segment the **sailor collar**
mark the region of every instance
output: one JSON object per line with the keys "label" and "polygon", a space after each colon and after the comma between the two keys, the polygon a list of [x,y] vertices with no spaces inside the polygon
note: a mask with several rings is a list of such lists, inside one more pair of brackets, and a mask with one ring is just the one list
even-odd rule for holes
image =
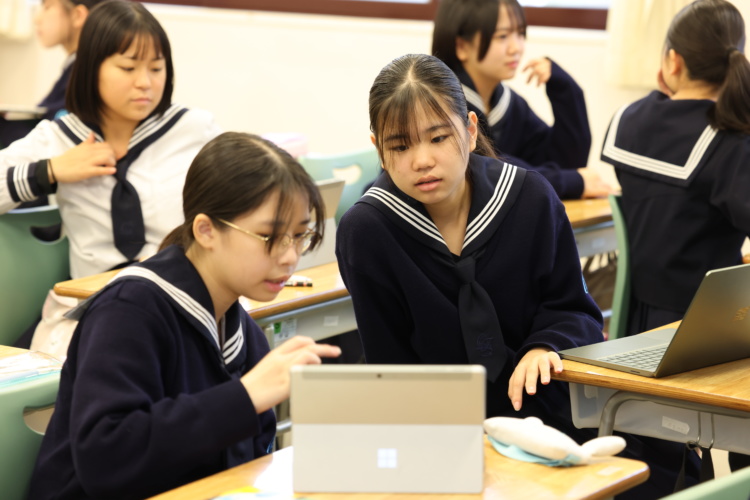
{"label": "sailor collar", "polygon": [[[140,151],[157,140],[171,129],[189,109],[173,103],[164,113],[151,116],[140,123],[134,131],[129,142],[128,151],[136,150]],[[98,126],[85,123],[74,114],[70,113],[54,120],[55,122],[68,139],[76,146],[86,140],[93,131],[96,142],[104,142],[102,131]]]}
{"label": "sailor collar", "polygon": [[[634,174],[656,179],[678,186],[688,186],[705,163],[704,159],[711,155],[719,142],[718,130],[707,123],[706,113],[711,105],[711,101],[672,101],[659,92],[653,92],[647,97],[638,102],[621,107],[614,116],[607,133],[601,155],[614,163],[617,167]],[[643,137],[644,129],[648,130],[648,140],[637,140]],[[675,133],[680,133],[684,139],[675,140]],[[670,155],[670,161],[665,160],[666,155]]]}
{"label": "sailor collar", "polygon": [[134,264],[125,268],[109,281],[106,286],[67,313],[65,317],[75,320],[80,320],[88,308],[104,291],[125,280],[131,280],[145,282],[160,289],[175,309],[197,330],[212,343],[220,353],[225,365],[229,365],[242,353],[245,342],[240,314],[247,314],[238,302],[234,303],[225,314],[222,323],[226,339],[221,349],[219,333],[213,312],[213,306],[209,293],[197,272],[179,247],[171,246],[150,259],[143,262]]}
{"label": "sailor collar", "polygon": [[[480,156],[472,153],[469,160],[469,167],[472,183],[472,198],[467,227],[462,248],[461,255],[472,254],[481,249],[491,238],[513,205],[520,191],[526,171],[508,163]],[[390,220],[409,234],[427,246],[448,257],[452,256],[445,241],[422,203],[410,197],[397,188],[388,175],[382,175],[358,202],[373,205]]]}
{"label": "sailor collar", "polygon": [[463,70],[459,70],[457,75],[461,83],[467,101],[483,115],[484,115],[489,126],[494,127],[505,115],[509,107],[512,95],[510,88],[502,82],[497,86],[490,99],[490,110],[485,109],[485,105],[482,98],[476,90],[474,83],[468,74]]}

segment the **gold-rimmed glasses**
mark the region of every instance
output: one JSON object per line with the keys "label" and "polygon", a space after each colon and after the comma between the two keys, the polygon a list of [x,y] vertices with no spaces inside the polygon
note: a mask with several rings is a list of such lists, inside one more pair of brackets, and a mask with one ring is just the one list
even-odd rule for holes
{"label": "gold-rimmed glasses", "polygon": [[[299,255],[303,255],[309,250],[313,243],[320,237],[319,233],[312,230],[308,230],[304,233],[297,236],[291,236],[287,234],[281,234],[274,244],[274,250],[281,253],[285,251],[290,246],[294,243],[296,251]],[[217,218],[220,222],[247,235],[267,243],[271,240],[271,236],[266,236],[260,235],[240,227],[233,223],[223,219]]]}

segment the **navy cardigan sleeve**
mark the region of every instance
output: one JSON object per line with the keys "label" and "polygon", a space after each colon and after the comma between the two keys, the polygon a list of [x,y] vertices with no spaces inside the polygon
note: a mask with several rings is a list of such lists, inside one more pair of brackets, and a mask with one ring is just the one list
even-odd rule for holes
{"label": "navy cardigan sleeve", "polygon": [[[123,498],[144,497],[174,486],[175,477],[195,469],[196,465],[210,461],[237,442],[256,436],[254,456],[264,456],[275,432],[275,420],[271,411],[258,415],[239,378],[226,376],[226,381],[194,393],[164,391],[171,386],[180,386],[174,381],[185,375],[176,368],[181,363],[173,362],[180,354],[179,337],[163,333],[174,329],[163,316],[143,310],[142,304],[129,302],[127,297],[113,295],[113,300],[97,302],[88,310],[78,343],[70,347],[78,351],[75,369],[77,381],[70,405],[70,436],[72,456],[82,486],[90,497]],[[267,352],[267,345],[255,348],[258,358]],[[162,300],[162,308],[170,307]],[[208,373],[205,377],[221,377]]]}
{"label": "navy cardigan sleeve", "polygon": [[555,123],[550,127],[536,115],[522,98],[515,95],[519,112],[526,117],[523,121],[526,140],[521,150],[517,151],[518,156],[535,165],[553,161],[563,169],[575,169],[587,166],[591,143],[591,135],[583,91],[568,73],[551,60],[552,71],[550,79],[546,84],[546,92],[551,104]]}
{"label": "navy cardigan sleeve", "polygon": [[565,168],[579,168],[587,166],[591,144],[591,135],[584,95],[582,90],[572,77],[552,60],[552,75],[546,86],[546,91],[552,106],[554,121],[549,141],[550,155],[554,158]]}

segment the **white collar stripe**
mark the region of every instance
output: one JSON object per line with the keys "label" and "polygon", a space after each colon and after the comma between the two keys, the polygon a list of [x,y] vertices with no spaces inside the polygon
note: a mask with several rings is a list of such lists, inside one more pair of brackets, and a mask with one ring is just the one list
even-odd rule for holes
{"label": "white collar stripe", "polygon": [[484,103],[480,95],[476,91],[472,89],[469,86],[461,84],[467,101],[477,108],[483,113],[486,113]]}
{"label": "white collar stripe", "polygon": [[144,278],[149,280],[156,284],[186,311],[205,327],[215,341],[217,346],[219,346],[219,341],[216,323],[211,313],[208,311],[199,303],[185,292],[162,278],[152,271],[141,267],[127,267],[110,280],[112,281],[125,276],[134,276]]}
{"label": "white collar stripe", "polygon": [[486,215],[491,209],[497,199],[501,196],[499,193],[508,182],[508,177],[511,177],[516,167],[505,162],[504,161],[501,173],[492,195],[477,217],[468,224],[467,229],[467,234],[473,231],[475,226],[481,225]]}
{"label": "white collar stripe", "polygon": [[133,147],[157,130],[169,122],[169,120],[183,107],[173,104],[160,116],[154,116],[148,119],[135,130],[130,141],[129,147]]}
{"label": "white collar stripe", "polygon": [[504,116],[509,106],[511,98],[511,92],[509,88],[503,83],[501,84],[503,88],[503,93],[500,99],[493,109],[489,112],[487,119],[490,126],[496,125]]}
{"label": "white collar stripe", "polygon": [[468,237],[486,225],[485,221],[494,217],[496,205],[499,203],[502,205],[513,178],[515,171],[515,167],[505,162],[503,169],[492,196],[477,217],[468,224],[466,233]]}
{"label": "white collar stripe", "polygon": [[438,236],[441,234],[433,222],[411,207],[391,193],[380,188],[373,188],[367,193],[380,200],[391,208],[395,212],[399,214],[402,218],[410,220],[412,224],[421,226],[423,230],[429,231]]}
{"label": "white collar stripe", "polygon": [[662,175],[683,180],[688,179],[700,163],[708,147],[718,132],[708,124],[696,142],[684,166],[676,165],[624,150],[615,146],[615,142],[621,117],[627,106],[623,106],[614,116],[604,146],[604,155],[623,164]]}
{"label": "white collar stripe", "polygon": [[365,195],[369,195],[379,200],[404,220],[410,224],[415,228],[426,235],[442,243],[447,245],[435,225],[415,210],[409,207],[395,196],[380,188],[371,188]]}
{"label": "white collar stripe", "polygon": [[240,325],[237,331],[229,341],[225,343],[223,354],[225,364],[229,365],[240,353],[244,344],[244,338],[242,330],[242,326]]}
{"label": "white collar stripe", "polygon": [[502,175],[499,179],[492,197],[489,203],[485,206],[480,214],[469,226],[470,227],[467,231],[462,249],[466,247],[484,231],[492,221],[503,206],[506,200],[514,181],[517,170],[515,166],[505,163]]}
{"label": "white collar stripe", "polygon": [[[74,134],[76,134],[82,142],[86,140],[92,131],[89,127],[84,124],[78,117],[70,113],[61,118],[62,120]],[[94,132],[96,139],[102,142],[104,141],[103,137],[98,134],[99,133]]]}

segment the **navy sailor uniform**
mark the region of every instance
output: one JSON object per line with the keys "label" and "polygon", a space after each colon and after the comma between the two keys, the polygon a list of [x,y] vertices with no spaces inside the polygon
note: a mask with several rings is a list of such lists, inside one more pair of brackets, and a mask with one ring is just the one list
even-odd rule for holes
{"label": "navy sailor uniform", "polygon": [[[469,163],[472,186],[472,201],[463,251],[460,256],[452,255],[422,204],[398,190],[387,175],[381,175],[373,186],[343,217],[337,231],[336,248],[341,274],[351,295],[367,361],[371,363],[415,363],[464,364],[476,358],[467,348],[460,305],[462,285],[466,283],[457,269],[466,260],[472,260],[474,283],[484,290],[494,307],[493,315],[499,326],[501,346],[507,360],[495,382],[488,382],[488,416],[515,414],[506,394],[509,378],[518,360],[532,347],[546,347],[556,351],[602,340],[600,311],[585,289],[573,234],[563,206],[540,175],[499,161],[472,154]],[[566,385],[554,382],[540,390],[538,396],[526,398],[523,411],[533,414],[546,413],[545,404],[549,409],[570,408]]]}
{"label": "navy sailor uniform", "polygon": [[[683,316],[706,271],[741,263],[741,246],[750,229],[750,139],[743,133],[715,130],[708,122],[707,114],[714,104],[709,100],[673,100],[660,92],[654,91],[646,97],[620,109],[613,118],[604,142],[601,159],[614,165],[622,190],[622,205],[629,238],[632,267],[631,290],[637,302],[653,308],[674,312],[678,318]],[[639,325],[634,325],[634,330],[642,331]]]}
{"label": "navy sailor uniform", "polygon": [[482,130],[493,144],[496,154],[510,162],[530,170],[538,171],[550,182],[561,199],[580,198],[583,192],[583,179],[574,169],[586,167],[591,145],[591,136],[583,91],[572,78],[555,62],[551,60],[551,76],[546,85],[546,92],[551,104],[555,122],[551,127],[538,117],[523,98],[501,81],[490,98],[490,110],[486,110],[484,103],[469,75],[463,70],[458,70],[457,75],[462,84],[469,110],[477,114]]}
{"label": "navy sailor uniform", "polygon": [[[275,417],[271,409],[258,415],[239,378],[253,367],[270,350],[265,336],[237,301],[230,307],[217,329],[211,298],[200,276],[180,247],[171,246],[147,261],[125,268],[107,287],[73,312],[81,316],[63,368],[55,411],[44,437],[31,483],[30,499],[80,499],[91,498],[128,499],[145,498],[268,454],[275,434]],[[220,336],[226,339],[220,348]]]}
{"label": "navy sailor uniform", "polygon": [[[461,364],[482,362],[481,355],[472,354],[464,332],[462,289],[468,280],[457,269],[466,261],[472,261],[473,286],[481,287],[492,303],[470,311],[484,321],[488,313],[494,316],[502,335],[492,337],[492,341],[501,340],[506,360],[494,380],[488,371],[486,416],[537,417],[582,443],[596,437],[596,430],[574,428],[567,383],[552,381],[546,386],[538,384],[536,396],[524,395],[521,411],[515,412],[507,395],[509,379],[517,363],[531,348],[542,347],[555,351],[602,341],[602,316],[583,281],[576,244],[564,207],[549,185],[538,172],[526,171],[501,161],[471,154],[469,162],[472,197],[462,255],[452,255],[423,205],[400,191],[387,174],[381,175],[370,190],[343,216],[336,234],[336,251],[341,275],[351,296],[367,362],[393,364]],[[673,490],[682,455],[683,445],[627,435],[626,456],[646,461],[651,469],[650,481],[625,493],[622,498],[660,498]],[[689,463],[689,479],[698,474],[694,460]]]}
{"label": "navy sailor uniform", "polygon": [[[145,241],[135,255],[124,255],[115,246],[112,197],[121,184],[116,176],[100,176],[73,183],[57,184],[57,201],[70,246],[71,277],[77,278],[102,272],[127,262],[155,254],[162,240],[173,228],[182,223],[182,190],[186,173],[194,157],[205,144],[221,132],[210,113],[173,104],[162,114],[153,116],[140,123],[132,135],[126,156],[118,161],[118,169],[127,162],[127,181],[137,193],[145,231]],[[22,202],[32,201],[49,190],[45,159],[52,158],[81,143],[93,132],[97,141],[103,141],[100,129],[82,122],[75,114],[68,114],[53,121],[44,120],[29,134],[0,152],[0,213],[6,212]]]}

